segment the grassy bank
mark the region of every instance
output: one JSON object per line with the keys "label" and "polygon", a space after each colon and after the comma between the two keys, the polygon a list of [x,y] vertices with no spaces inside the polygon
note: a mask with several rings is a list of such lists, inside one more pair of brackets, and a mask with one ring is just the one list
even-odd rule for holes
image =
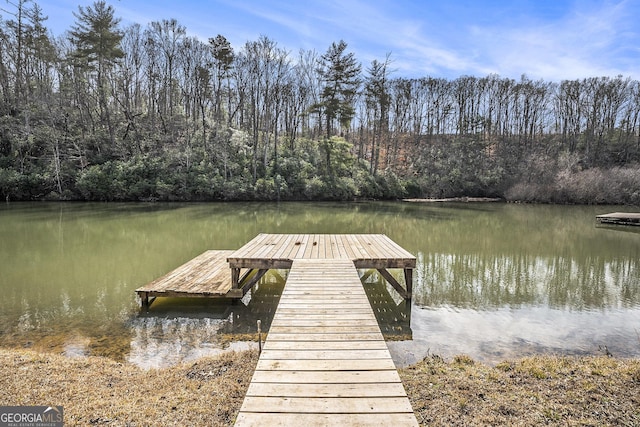
{"label": "grassy bank", "polygon": [[[419,364],[399,371],[419,422],[424,425],[640,425],[640,360],[624,360],[601,357],[576,358],[538,357],[506,362],[493,367],[477,363],[465,356],[459,356],[447,363],[438,357],[429,357]],[[168,369],[144,371],[134,366],[99,357],[69,359],[63,356],[19,350],[0,350],[0,405],[64,405],[66,425],[204,425],[225,426],[233,424],[240,407],[258,357],[255,351],[227,354],[215,359],[205,359]]]}

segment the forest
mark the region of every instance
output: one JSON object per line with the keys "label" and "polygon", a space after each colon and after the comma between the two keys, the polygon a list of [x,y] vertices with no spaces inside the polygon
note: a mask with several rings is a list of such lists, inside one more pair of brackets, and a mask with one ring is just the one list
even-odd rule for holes
{"label": "forest", "polygon": [[7,200],[177,201],[256,200],[343,200],[475,196],[526,202],[640,205],[640,82],[624,76],[605,76],[555,82],[492,75],[482,76],[404,78],[395,74],[392,53],[363,66],[343,41],[328,41],[325,53],[311,50],[287,51],[266,35],[235,47],[221,34],[204,41],[189,36],[186,28],[174,19],[123,26],[114,8],[101,0],[75,11],[75,24],[60,36],[47,29],[47,15],[34,0],[16,0],[5,5],[0,16],[0,198]]}

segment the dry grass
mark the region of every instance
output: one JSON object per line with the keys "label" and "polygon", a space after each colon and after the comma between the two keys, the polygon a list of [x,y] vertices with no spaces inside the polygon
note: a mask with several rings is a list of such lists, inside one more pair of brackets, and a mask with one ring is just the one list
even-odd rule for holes
{"label": "dry grass", "polygon": [[[576,358],[536,357],[502,363],[493,367],[474,362],[471,358],[462,355],[447,363],[435,355],[414,366],[399,370],[420,425],[527,425],[640,425],[640,360],[624,360],[602,357]],[[134,366],[100,357],[70,359],[63,356],[22,350],[0,350],[0,405],[63,405],[66,425],[144,426],[151,425],[204,425],[225,426],[233,424],[240,407],[258,358],[257,351],[233,353],[171,368],[145,371]]]}
{"label": "dry grass", "polygon": [[168,369],[144,371],[134,366],[100,357],[70,358],[58,355],[19,350],[0,350],[0,368],[1,374],[0,405],[63,405],[65,425],[147,426],[156,425],[203,425],[226,426],[233,424],[240,407],[257,361],[257,351],[229,353],[214,359],[203,359],[194,363]]}
{"label": "dry grass", "polygon": [[457,356],[450,364],[435,355],[414,366],[401,370],[401,376],[419,422],[423,425],[467,426],[480,425],[534,426],[539,425],[588,426],[618,425],[629,426],[640,425],[640,360],[625,360],[603,357],[576,358],[547,356],[527,358],[516,361],[504,362],[494,367],[478,364],[466,356]]}

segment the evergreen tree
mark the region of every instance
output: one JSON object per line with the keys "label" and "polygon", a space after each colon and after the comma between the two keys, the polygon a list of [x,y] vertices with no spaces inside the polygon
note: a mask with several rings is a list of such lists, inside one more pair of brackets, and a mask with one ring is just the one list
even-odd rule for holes
{"label": "evergreen tree", "polygon": [[348,45],[342,39],[337,45],[335,41],[321,58],[318,72],[322,80],[323,87],[321,95],[321,102],[316,107],[325,113],[326,137],[323,142],[323,146],[326,156],[326,175],[331,176],[332,169],[331,158],[334,141],[331,137],[334,122],[337,120],[341,128],[347,128],[355,114],[354,103],[360,83],[360,77],[361,66],[356,60],[353,53],[344,53]]}
{"label": "evergreen tree", "polygon": [[111,142],[114,143],[114,130],[109,107],[106,75],[124,54],[120,46],[124,34],[118,29],[119,19],[114,18],[114,10],[112,6],[107,6],[105,2],[101,0],[85,8],[79,5],[79,12],[74,14],[77,20],[76,24],[71,31],[71,40],[76,48],[74,55],[74,64],[79,67],[95,73],[95,88],[98,94],[99,108],[101,118],[107,125]]}
{"label": "evergreen tree", "polygon": [[361,67],[353,53],[344,53],[348,45],[342,39],[337,45],[335,41],[321,58],[320,67],[318,71],[322,79],[323,85],[320,106],[325,115],[327,138],[331,137],[333,121],[337,120],[341,127],[348,127],[355,113],[353,104],[360,84],[360,77]]}

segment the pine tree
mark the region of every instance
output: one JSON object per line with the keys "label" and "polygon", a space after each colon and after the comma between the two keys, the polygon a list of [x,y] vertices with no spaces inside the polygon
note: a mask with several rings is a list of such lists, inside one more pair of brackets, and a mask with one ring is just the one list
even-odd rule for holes
{"label": "pine tree", "polygon": [[331,137],[334,122],[337,120],[342,129],[347,128],[355,114],[354,103],[360,84],[360,77],[361,66],[356,60],[353,53],[344,53],[348,45],[342,39],[337,45],[335,41],[321,58],[320,65],[318,72],[322,80],[323,86],[321,97],[321,101],[314,109],[324,112],[326,128],[326,137],[322,144],[326,155],[326,174],[329,178],[333,172],[331,154],[334,149],[334,141]]}
{"label": "pine tree", "polygon": [[323,82],[323,88],[321,96],[320,108],[325,112],[327,139],[331,136],[334,121],[337,120],[342,128],[348,127],[355,113],[353,104],[360,85],[360,78],[361,66],[356,60],[353,53],[344,53],[348,45],[342,39],[337,45],[335,41],[322,57],[320,66],[318,70]]}
{"label": "pine tree", "polygon": [[114,131],[107,96],[106,75],[124,54],[120,46],[124,34],[118,29],[119,19],[114,18],[114,10],[112,6],[107,6],[105,1],[97,1],[91,6],[84,8],[79,5],[79,12],[74,14],[77,20],[76,24],[71,31],[71,40],[76,47],[73,59],[75,65],[90,72],[95,72],[95,84],[98,96],[100,114],[102,121],[106,122],[111,142],[115,142]]}

